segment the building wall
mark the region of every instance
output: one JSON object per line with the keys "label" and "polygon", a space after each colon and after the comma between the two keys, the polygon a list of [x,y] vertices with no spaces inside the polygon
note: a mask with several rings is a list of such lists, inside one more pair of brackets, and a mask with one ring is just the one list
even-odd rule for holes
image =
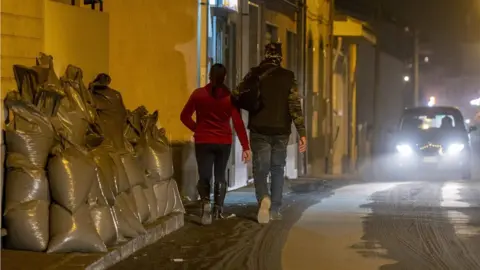
{"label": "building wall", "polygon": [[159,121],[166,128],[173,141],[188,141],[191,137],[191,132],[187,130],[179,120],[180,113],[190,94],[196,86],[197,78],[197,15],[198,4],[196,0],[183,0],[181,5],[176,1],[172,0],[154,1],[140,1],[116,0],[114,1],[105,1],[105,12],[109,13],[110,19],[110,72],[112,79],[112,86],[122,93],[126,106],[131,109],[144,104],[150,111],[159,110]]}
{"label": "building wall", "polygon": [[85,9],[53,1],[45,1],[44,38],[44,52],[53,56],[57,75],[62,76],[67,66],[70,64],[80,67],[83,71],[85,85],[93,80],[98,73],[108,73],[109,69],[109,14],[107,13]]}
{"label": "building wall", "polygon": [[0,75],[1,79],[0,84],[1,88],[2,98],[5,97],[6,92],[16,88],[14,80],[12,65],[17,64],[31,66],[35,64],[35,59],[40,51],[44,48],[44,40],[43,36],[44,28],[44,0],[2,0],[0,3],[1,45],[0,43],[1,70]]}
{"label": "building wall", "polygon": [[307,173],[314,176],[319,176],[325,174],[327,153],[326,147],[326,133],[327,129],[326,122],[327,118],[326,99],[328,93],[326,87],[326,76],[325,72],[327,65],[326,57],[327,55],[329,27],[328,26],[330,1],[324,0],[306,0],[307,8],[306,31],[306,52],[307,56],[306,63],[306,86],[305,97],[307,101],[305,108],[305,113],[309,145],[307,152]]}
{"label": "building wall", "polygon": [[[380,78],[379,87],[377,95],[377,106],[378,132],[378,139],[375,143],[380,151],[386,150],[389,143],[388,130],[395,127],[399,120],[404,108],[403,104],[404,92],[406,86],[402,78],[404,70],[404,65],[402,61],[386,53],[380,53]],[[375,73],[374,75],[375,51],[372,45],[362,44],[359,46],[357,70],[357,121],[358,125],[367,125],[372,127],[374,120],[374,101]]]}

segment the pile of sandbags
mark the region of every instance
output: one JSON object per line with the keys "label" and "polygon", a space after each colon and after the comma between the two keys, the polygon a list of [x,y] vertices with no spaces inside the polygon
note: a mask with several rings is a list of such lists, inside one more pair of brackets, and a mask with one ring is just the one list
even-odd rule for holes
{"label": "pile of sandbags", "polygon": [[[5,203],[4,208],[5,226],[8,232],[6,245],[10,248],[34,251],[44,251],[47,247],[49,239],[49,208],[50,202],[49,185],[45,170],[49,153],[54,143],[54,132],[49,117],[33,104],[32,92],[25,83],[23,87],[24,92],[9,92],[4,104],[13,118],[8,118],[6,125],[5,135],[7,149],[5,189]],[[20,66],[20,69],[30,71],[29,76],[36,72]]]}
{"label": "pile of sandbags", "polygon": [[[101,197],[94,200],[88,200],[93,188],[98,186],[97,177],[97,167],[93,157],[86,148],[86,141],[89,124],[95,120],[90,104],[85,100],[85,88],[82,89],[81,70],[72,66],[68,66],[65,76],[61,78],[61,89],[65,96],[59,103],[58,113],[54,121],[54,126],[59,139],[48,164],[50,186],[53,201],[50,214],[51,224],[51,235],[48,252],[106,252],[106,246],[98,231],[101,231],[107,241],[115,241],[116,229],[110,209]],[[93,220],[99,216],[99,210],[102,214],[100,220]]]}
{"label": "pile of sandbags", "polygon": [[15,74],[19,91],[8,93],[5,104],[12,116],[6,122],[6,168],[4,217],[8,234],[7,247],[31,251],[64,252],[106,252],[109,247],[146,233],[145,224],[153,223],[159,218],[174,212],[183,212],[184,210],[173,174],[172,152],[163,131],[155,127],[158,117],[157,112],[150,114],[143,106],[132,112],[126,110],[119,92],[109,87],[111,79],[107,74],[99,74],[88,88],[84,86],[81,69],[70,65],[60,79],[55,75],[52,56],[41,54],[35,67],[14,66]]}
{"label": "pile of sandbags", "polygon": [[108,157],[96,151],[99,162],[110,163],[116,173],[116,177],[110,177],[110,186],[113,191],[113,195],[115,198],[115,214],[118,220],[119,234],[120,239],[135,237],[146,232],[142,224],[152,220],[152,216],[150,213],[150,208],[144,188],[146,188],[145,177],[143,172],[129,150],[131,147],[124,139],[123,131],[126,124],[126,117],[127,111],[125,107],[120,93],[109,87],[111,79],[107,74],[99,74],[89,87],[98,110],[98,122],[106,143],[101,147],[102,153],[108,153]]}
{"label": "pile of sandbags", "polygon": [[[136,137],[135,152],[137,157],[144,169],[147,175],[147,184],[152,186],[157,204],[157,214],[160,218],[173,212],[184,212],[184,208],[181,199],[176,182],[173,178],[173,162],[171,149],[167,138],[162,130],[157,127],[158,115],[157,111],[151,114],[143,107],[138,107],[128,118],[136,121],[131,120],[127,122],[133,127],[130,129],[139,130],[137,139]],[[134,132],[124,132],[131,135]]]}
{"label": "pile of sandbags", "polygon": [[[107,252],[105,244],[102,240],[92,219],[88,202],[88,196],[92,188],[96,175],[96,166],[94,162],[83,149],[74,144],[66,142],[62,147],[58,147],[56,152],[53,157],[49,160],[48,169],[53,202],[51,208],[50,216],[51,222],[51,238],[47,252]],[[112,217],[107,220],[112,226],[111,230],[115,235],[115,229]]]}

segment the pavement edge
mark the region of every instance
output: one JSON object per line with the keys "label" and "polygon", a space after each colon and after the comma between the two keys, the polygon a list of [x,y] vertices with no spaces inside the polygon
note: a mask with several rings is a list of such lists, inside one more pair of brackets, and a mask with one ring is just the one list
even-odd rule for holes
{"label": "pavement edge", "polygon": [[86,267],[85,270],[102,270],[107,269],[127,258],[136,252],[149,245],[153,244],[167,235],[183,227],[184,225],[184,213],[172,213],[147,228],[147,233],[131,240],[119,246],[114,248],[94,262]]}

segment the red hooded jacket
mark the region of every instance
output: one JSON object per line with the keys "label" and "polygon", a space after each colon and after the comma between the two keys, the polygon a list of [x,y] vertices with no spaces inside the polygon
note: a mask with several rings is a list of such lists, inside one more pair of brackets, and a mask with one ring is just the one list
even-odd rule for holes
{"label": "red hooded jacket", "polygon": [[[185,126],[194,132],[195,143],[200,144],[232,144],[232,131],[230,123],[230,119],[232,119],[233,125],[244,151],[249,149],[248,137],[246,131],[245,126],[238,109],[232,105],[229,90],[222,88],[216,88],[217,99],[211,95],[212,86],[209,84],[204,87],[197,89],[193,92],[181,113],[181,120]],[[194,111],[196,114],[196,123],[192,118]]]}

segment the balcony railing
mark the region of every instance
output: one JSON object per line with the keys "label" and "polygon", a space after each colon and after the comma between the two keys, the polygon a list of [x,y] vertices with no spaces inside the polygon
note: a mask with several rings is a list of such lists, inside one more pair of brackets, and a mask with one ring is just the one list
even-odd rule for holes
{"label": "balcony railing", "polygon": [[[92,10],[96,10],[96,9],[98,5],[99,11],[103,12],[103,6],[104,0],[83,0],[83,3],[85,5],[90,5]],[[71,0],[71,5],[77,6],[77,2],[81,2],[82,0]]]}

